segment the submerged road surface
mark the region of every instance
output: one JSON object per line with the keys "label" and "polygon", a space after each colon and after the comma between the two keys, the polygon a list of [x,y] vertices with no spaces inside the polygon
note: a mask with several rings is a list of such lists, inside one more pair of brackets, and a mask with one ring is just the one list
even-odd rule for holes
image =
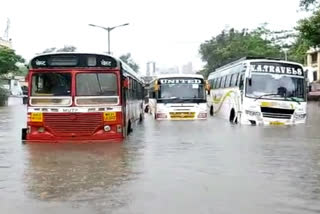
{"label": "submerged road surface", "polygon": [[32,144],[22,145],[20,139],[20,129],[26,125],[26,106],[19,106],[0,109],[0,212],[13,214],[90,213],[146,213],[151,214],[176,213],[227,213],[265,214],[282,213],[299,214],[320,212],[320,103],[310,103],[308,121],[306,125],[268,127],[231,125],[227,121],[217,118],[210,118],[206,121],[155,121],[147,114],[143,124],[135,129],[131,136],[124,143],[92,144]]}

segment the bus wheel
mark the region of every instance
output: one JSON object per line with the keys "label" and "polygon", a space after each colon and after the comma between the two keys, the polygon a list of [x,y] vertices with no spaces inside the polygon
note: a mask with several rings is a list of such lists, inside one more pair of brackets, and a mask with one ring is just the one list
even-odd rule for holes
{"label": "bus wheel", "polygon": [[235,123],[236,125],[237,121],[237,117],[236,117],[234,109],[232,109],[230,113],[229,120],[231,123]]}
{"label": "bus wheel", "polygon": [[213,116],[214,114],[214,110],[212,105],[210,108],[210,116]]}
{"label": "bus wheel", "polygon": [[127,135],[129,135],[132,131],[131,121],[129,119],[128,124],[127,131]]}
{"label": "bus wheel", "polygon": [[140,113],[139,120],[140,123],[143,122],[144,116],[145,115],[141,114]]}
{"label": "bus wheel", "polygon": [[146,105],[144,111],[146,113],[150,112],[149,111],[149,107],[150,106]]}
{"label": "bus wheel", "polygon": [[21,139],[23,144],[25,144],[25,142],[27,134],[27,129],[25,128],[23,128],[22,131]]}

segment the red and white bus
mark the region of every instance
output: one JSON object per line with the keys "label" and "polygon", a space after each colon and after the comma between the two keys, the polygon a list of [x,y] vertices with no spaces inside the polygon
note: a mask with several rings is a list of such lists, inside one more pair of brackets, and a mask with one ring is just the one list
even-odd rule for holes
{"label": "red and white bus", "polygon": [[31,60],[28,76],[29,87],[28,96],[28,111],[27,128],[22,130],[22,139],[29,141],[53,142],[72,141],[104,141],[109,140],[122,139],[132,131],[133,127],[138,121],[142,121],[144,116],[143,110],[144,88],[144,83],[137,73],[122,61],[111,56],[102,54],[72,53],[51,53],[37,56]]}

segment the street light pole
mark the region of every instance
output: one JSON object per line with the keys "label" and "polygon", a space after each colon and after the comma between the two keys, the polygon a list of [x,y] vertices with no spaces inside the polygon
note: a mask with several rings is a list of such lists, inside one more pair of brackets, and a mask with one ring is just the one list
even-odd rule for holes
{"label": "street light pole", "polygon": [[101,29],[109,31],[108,32],[108,54],[111,54],[110,49],[110,31],[111,31],[116,28],[129,25],[129,23],[124,23],[126,24],[123,24],[111,27],[105,27],[92,24],[89,24],[89,26],[101,28]]}

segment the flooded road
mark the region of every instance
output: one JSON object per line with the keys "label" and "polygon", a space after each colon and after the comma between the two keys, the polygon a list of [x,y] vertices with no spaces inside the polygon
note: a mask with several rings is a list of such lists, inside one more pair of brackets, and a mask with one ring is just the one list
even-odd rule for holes
{"label": "flooded road", "polygon": [[211,118],[206,121],[155,121],[147,114],[143,124],[137,127],[124,143],[94,144],[32,144],[22,145],[20,139],[20,129],[26,125],[26,106],[0,108],[0,202],[1,212],[13,214],[18,213],[48,214],[55,213],[154,213],[244,213],[248,214],[293,213],[320,213],[320,103],[309,103],[309,116],[307,124],[294,126],[264,127],[230,125],[227,121],[217,118]]}

